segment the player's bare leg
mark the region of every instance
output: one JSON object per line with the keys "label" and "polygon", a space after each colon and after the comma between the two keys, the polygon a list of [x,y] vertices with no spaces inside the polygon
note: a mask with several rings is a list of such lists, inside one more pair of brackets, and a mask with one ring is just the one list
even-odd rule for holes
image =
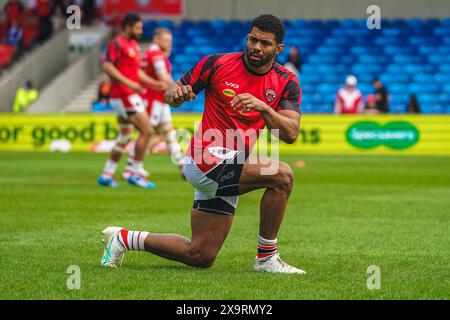
{"label": "player's bare leg", "polygon": [[114,175],[117,169],[118,163],[120,160],[122,153],[124,153],[127,145],[131,140],[132,130],[133,132],[133,126],[128,120],[121,117],[117,118],[120,128],[119,134],[114,147],[111,152],[110,157],[105,166],[103,172],[98,181],[100,185],[114,187],[118,187],[118,185],[114,178]]}
{"label": "player's bare leg", "polygon": [[[260,222],[258,248],[258,256],[255,260],[254,269],[260,271],[283,273],[304,273],[304,271],[291,266],[280,259],[277,247],[277,236],[286,211],[287,203],[293,187],[293,172],[287,163],[264,159],[252,154],[247,160],[244,166],[241,176],[239,190],[240,194],[244,194],[259,189],[266,189],[261,201],[260,208]],[[272,174],[264,174],[264,171],[274,173]],[[268,170],[269,168],[277,170]]]}
{"label": "player's bare leg", "polygon": [[[129,149],[128,156],[127,164],[122,174],[122,178],[126,181],[132,176],[134,172],[135,156],[135,144],[136,143],[132,142]],[[153,126],[149,125],[150,131],[150,138],[149,143],[145,152],[146,156],[151,153],[151,146],[153,145],[153,141],[156,139],[158,141],[160,140],[155,133],[156,132]],[[151,175],[150,174],[149,172],[143,168],[142,169],[140,173],[141,175],[147,178]]]}
{"label": "player's bare leg", "polygon": [[135,185],[146,188],[154,188],[156,185],[148,181],[143,173],[143,163],[145,156],[148,144],[150,140],[151,134],[151,130],[148,124],[149,119],[146,112],[140,112],[134,114],[129,117],[129,121],[134,125],[139,132],[139,135],[135,142],[134,163],[134,171],[132,176],[128,180],[129,183]]}
{"label": "player's bare leg", "polygon": [[210,267],[213,263],[217,255],[228,235],[232,225],[233,217],[226,215],[216,215],[192,209],[191,216],[192,239],[190,240],[182,236],[167,234],[150,234],[145,241],[145,246],[146,250],[157,255],[171,260],[178,261],[191,266],[198,267]]}
{"label": "player's bare leg", "polygon": [[164,141],[163,137],[160,136],[159,133],[156,132],[156,130],[155,130],[155,134],[152,134],[152,137],[147,148],[147,150],[150,154],[151,153],[155,146]]}
{"label": "player's bare leg", "polygon": [[192,240],[183,236],[174,234],[163,234],[133,231],[112,227],[105,229],[105,251],[102,261],[102,266],[107,267],[116,267],[117,263],[121,261],[125,252],[128,250],[146,251],[167,259],[180,262],[193,267],[206,268],[212,266],[216,257],[228,235],[232,225],[233,217],[228,215],[217,215],[192,209],[191,216]]}

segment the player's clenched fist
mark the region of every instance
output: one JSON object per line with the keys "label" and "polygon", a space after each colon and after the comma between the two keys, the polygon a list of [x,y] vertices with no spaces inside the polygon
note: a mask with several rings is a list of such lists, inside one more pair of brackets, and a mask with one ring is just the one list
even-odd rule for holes
{"label": "player's clenched fist", "polygon": [[192,87],[189,85],[185,85],[175,84],[171,86],[170,86],[168,90],[166,92],[165,99],[167,103],[173,106],[178,106],[184,103],[184,102],[188,102],[193,100],[196,98],[196,94],[194,93]]}

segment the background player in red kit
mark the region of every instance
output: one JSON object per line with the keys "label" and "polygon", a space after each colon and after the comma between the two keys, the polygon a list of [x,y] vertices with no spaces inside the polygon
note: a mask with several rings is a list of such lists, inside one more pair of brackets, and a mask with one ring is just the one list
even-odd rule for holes
{"label": "background player in red kit", "polygon": [[[147,91],[143,96],[144,101],[146,102],[150,125],[155,129],[157,134],[163,136],[169,150],[173,162],[182,170],[182,161],[183,155],[179,144],[177,140],[176,132],[173,127],[170,106],[165,103],[164,96],[165,90],[157,90],[150,87],[146,87]],[[169,58],[172,50],[173,38],[171,30],[163,27],[159,27],[154,30],[152,42],[144,54],[143,59],[143,70],[152,78],[157,79],[168,86],[174,83],[171,74],[172,67]],[[134,155],[133,148],[130,152],[130,158],[132,162]],[[127,169],[122,176],[127,179]]]}
{"label": "background player in red kit", "polygon": [[156,186],[146,179],[143,164],[146,148],[150,139],[150,129],[148,125],[148,117],[142,97],[146,90],[140,83],[164,89],[165,85],[147,76],[140,68],[141,61],[139,45],[136,40],[143,34],[143,22],[137,14],[127,14],[123,20],[122,31],[108,46],[106,60],[103,64],[103,70],[112,78],[111,97],[111,104],[117,114],[120,127],[120,132],[115,145],[101,175],[98,180],[99,184],[105,186],[118,187],[114,177],[121,155],[125,150],[126,145],[130,142],[133,126],[140,132],[135,144],[135,156],[134,161],[131,165],[132,174],[127,178],[130,184],[145,188],[152,188]]}
{"label": "background player in red kit", "polygon": [[[192,240],[179,235],[129,231],[115,226],[104,229],[105,251],[101,262],[104,267],[115,267],[127,250],[144,250],[163,257],[197,267],[211,267],[230,230],[239,196],[258,189],[266,189],[261,202],[258,253],[253,265],[254,270],[274,273],[301,274],[306,273],[282,261],[277,250],[277,237],[293,184],[293,172],[286,163],[264,159],[249,153],[258,136],[238,136],[249,128],[257,131],[265,127],[277,131],[280,139],[288,143],[294,143],[299,135],[301,90],[297,77],[275,61],[275,57],[285,49],[282,42],[285,31],[283,23],[273,15],[262,15],[254,20],[247,38],[247,51],[243,53],[220,54],[206,57],[166,91],[165,98],[171,106],[180,106],[183,102],[193,100],[201,90],[206,89],[205,109],[200,127],[192,141],[185,162],[184,172],[187,179],[196,189],[193,208],[191,212]],[[237,136],[243,143],[235,143],[234,139],[226,136],[226,129],[239,129]],[[268,161],[277,170],[270,175],[263,174]],[[215,134],[209,135],[204,133],[212,130]]]}

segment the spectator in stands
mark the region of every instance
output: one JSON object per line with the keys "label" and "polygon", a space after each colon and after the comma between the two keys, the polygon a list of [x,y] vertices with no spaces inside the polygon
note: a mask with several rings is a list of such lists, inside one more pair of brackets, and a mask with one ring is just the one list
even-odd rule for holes
{"label": "spectator in stands", "polygon": [[37,11],[39,18],[39,26],[38,43],[42,43],[52,36],[53,32],[53,24],[51,19],[53,12],[53,5],[51,0],[37,0]]}
{"label": "spectator in stands", "polygon": [[368,114],[377,114],[379,113],[376,107],[376,99],[374,94],[368,94],[366,98],[365,113]]}
{"label": "spectator in stands", "polygon": [[7,31],[5,39],[5,44],[18,47],[19,48],[21,47],[23,38],[23,32],[22,28],[21,28],[18,20],[13,20],[10,26]]}
{"label": "spectator in stands", "polygon": [[104,112],[113,111],[113,110],[109,102],[110,102],[111,86],[111,82],[108,77],[100,83],[98,91],[98,99],[92,105],[92,111],[95,112]]}
{"label": "spectator in stands", "polygon": [[379,113],[388,113],[389,111],[389,97],[388,92],[383,83],[378,79],[373,80],[373,84],[375,91],[376,109],[377,109]]}
{"label": "spectator in stands", "polygon": [[66,19],[71,15],[67,13],[67,8],[71,5],[73,1],[69,0],[55,0],[54,3],[54,9],[57,10],[59,9],[59,14]]}
{"label": "spectator in stands", "polygon": [[410,97],[409,102],[407,108],[407,113],[412,114],[417,114],[421,113],[420,106],[417,98],[416,95],[412,94]]}
{"label": "spectator in stands", "polygon": [[8,24],[10,24],[14,21],[20,21],[21,16],[24,10],[24,8],[21,2],[16,0],[10,0],[5,4],[4,9],[5,14],[6,12],[6,16]]}
{"label": "spectator in stands", "polygon": [[364,106],[362,94],[358,88],[357,90],[357,79],[354,75],[350,75],[346,78],[345,87],[338,90],[336,97],[334,113],[339,114],[353,114],[362,113],[364,109]]}
{"label": "spectator in stands", "polygon": [[37,0],[26,0],[25,5],[25,7],[26,11],[33,12],[35,13],[37,8]]}
{"label": "spectator in stands", "polygon": [[87,25],[92,25],[96,17],[96,5],[95,0],[84,0],[81,7],[83,12],[83,22]]}
{"label": "spectator in stands", "polygon": [[288,59],[286,63],[284,65],[287,69],[294,73],[298,78],[301,72],[301,64],[302,66],[299,50],[296,46],[292,46],[290,49]]}
{"label": "spectator in stands", "polygon": [[98,93],[98,101],[104,102],[108,103],[110,98],[111,90],[111,82],[108,78],[108,80],[105,80],[100,83]]}
{"label": "spectator in stands", "polygon": [[13,112],[15,113],[19,113],[23,112],[33,103],[38,99],[39,95],[39,91],[35,88],[34,87],[32,81],[28,80],[26,83],[25,87],[22,87],[17,90],[15,99],[13,107]]}

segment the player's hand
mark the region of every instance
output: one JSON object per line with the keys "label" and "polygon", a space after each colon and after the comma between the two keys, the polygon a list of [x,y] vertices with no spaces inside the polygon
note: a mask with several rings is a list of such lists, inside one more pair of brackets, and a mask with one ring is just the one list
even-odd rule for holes
{"label": "player's hand", "polygon": [[178,86],[174,91],[173,95],[173,99],[176,103],[180,103],[187,102],[194,100],[196,98],[196,94],[193,91],[192,87],[189,85],[185,85],[181,86]]}
{"label": "player's hand", "polygon": [[268,106],[262,101],[258,99],[252,95],[247,93],[243,93],[245,94],[241,94],[234,97],[231,102],[231,106],[234,110],[238,110],[242,113],[243,112],[250,112],[248,111],[254,110],[261,113],[266,111]]}
{"label": "player's hand", "polygon": [[130,81],[130,82],[126,84],[129,89],[139,94],[142,94],[146,92],[146,89],[138,83],[133,81]]}

